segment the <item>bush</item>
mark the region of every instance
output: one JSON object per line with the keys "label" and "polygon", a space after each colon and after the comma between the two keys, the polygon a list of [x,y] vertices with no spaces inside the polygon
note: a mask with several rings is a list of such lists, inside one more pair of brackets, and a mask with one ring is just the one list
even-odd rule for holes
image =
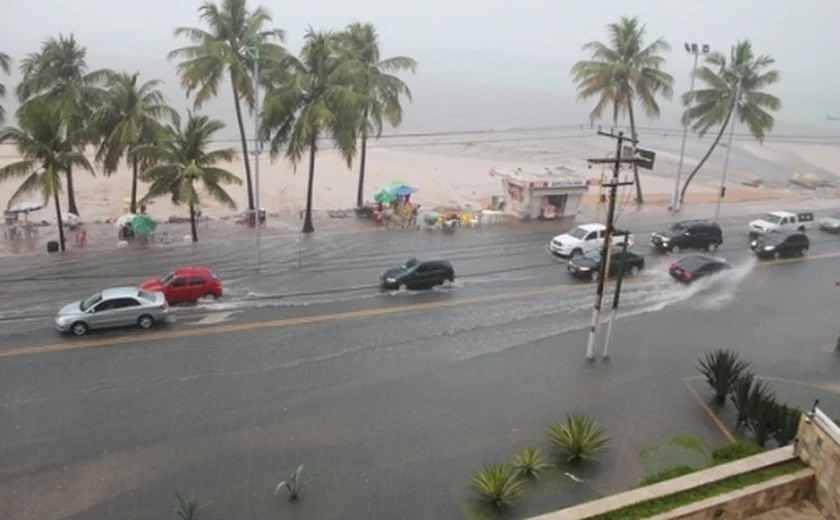
{"label": "bush", "polygon": [[530,447],[525,447],[522,452],[515,457],[510,466],[520,475],[537,478],[539,473],[552,467],[552,465],[546,461],[541,452],[538,448]]}
{"label": "bush", "polygon": [[524,482],[518,473],[508,465],[489,464],[484,466],[471,477],[471,489],[486,503],[500,508],[510,504],[524,493]]}
{"label": "bush", "polygon": [[776,421],[774,430],[772,434],[779,446],[785,446],[791,443],[796,437],[802,413],[801,409],[784,405],[777,405],[778,409],[775,416]]}
{"label": "bush", "polygon": [[717,465],[737,460],[764,452],[760,446],[749,442],[739,441],[722,445],[716,448],[712,452],[712,464]]}
{"label": "bush", "polygon": [[639,487],[650,485],[675,478],[697,471],[699,469],[688,465],[680,465],[676,466],[670,467],[648,475],[640,481]]}
{"label": "bush", "polygon": [[606,449],[609,441],[605,434],[604,428],[598,425],[590,416],[580,413],[567,414],[565,423],[553,423],[548,430],[549,444],[565,456],[566,463],[582,460],[594,459],[596,454]]}
{"label": "bush", "polygon": [[738,354],[734,351],[722,349],[717,349],[706,354],[700,361],[699,369],[715,392],[715,402],[719,405],[724,405],[727,397],[735,384],[747,372],[749,365],[745,362],[740,360]]}
{"label": "bush", "polygon": [[776,430],[779,423],[779,406],[773,397],[765,397],[757,402],[749,420],[748,425],[754,436],[754,440],[759,446],[764,447],[771,436]]}
{"label": "bush", "polygon": [[746,426],[749,427],[750,420],[757,412],[757,408],[760,403],[768,399],[774,399],[775,395],[771,388],[764,382],[755,380],[752,374],[747,374],[737,381],[733,387],[730,396],[731,400],[737,411],[736,427]]}

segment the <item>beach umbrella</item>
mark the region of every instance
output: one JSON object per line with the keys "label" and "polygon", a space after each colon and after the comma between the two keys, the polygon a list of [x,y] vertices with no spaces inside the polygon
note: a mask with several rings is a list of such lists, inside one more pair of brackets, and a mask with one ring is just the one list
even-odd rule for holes
{"label": "beach umbrella", "polygon": [[390,189],[405,185],[406,184],[402,181],[398,180],[393,180],[385,186],[385,189]]}
{"label": "beach umbrella", "polygon": [[401,186],[394,187],[389,189],[390,192],[398,196],[405,196],[413,194],[417,192],[417,189],[407,185],[399,185]]}
{"label": "beach umbrella", "polygon": [[131,221],[131,227],[135,234],[143,235],[147,235],[153,232],[156,228],[157,224],[152,218],[147,215],[142,214],[140,215],[136,215]]}
{"label": "beach umbrella", "polygon": [[382,189],[374,195],[374,201],[378,203],[385,203],[394,201],[398,196],[386,189]]}
{"label": "beach umbrella", "polygon": [[39,203],[29,202],[24,202],[11,207],[6,211],[13,214],[27,213],[39,210],[43,208],[43,204]]}
{"label": "beach umbrella", "polygon": [[116,219],[115,223],[115,227],[120,228],[131,222],[136,215],[132,213],[125,213]]}

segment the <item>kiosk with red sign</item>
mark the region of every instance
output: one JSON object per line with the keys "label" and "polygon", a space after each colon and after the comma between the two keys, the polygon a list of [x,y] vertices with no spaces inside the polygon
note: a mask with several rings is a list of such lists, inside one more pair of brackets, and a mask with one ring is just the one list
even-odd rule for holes
{"label": "kiosk with red sign", "polygon": [[567,217],[575,215],[581,203],[583,195],[588,192],[589,186],[598,183],[578,176],[570,168],[561,167],[553,169],[546,168],[544,172],[527,172],[519,168],[509,171],[493,169],[489,172],[491,176],[500,178],[502,184],[505,212],[516,215],[521,219],[551,219]]}

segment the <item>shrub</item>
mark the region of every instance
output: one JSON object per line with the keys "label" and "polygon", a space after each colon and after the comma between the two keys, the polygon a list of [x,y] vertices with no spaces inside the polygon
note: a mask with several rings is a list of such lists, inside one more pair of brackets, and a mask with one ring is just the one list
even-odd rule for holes
{"label": "shrub", "polygon": [[699,369],[715,392],[715,402],[719,405],[725,405],[726,397],[730,392],[733,386],[747,371],[749,364],[740,360],[738,354],[734,351],[722,349],[717,349],[706,354],[700,361]]}
{"label": "shrub", "polygon": [[590,416],[580,413],[567,414],[565,423],[553,423],[548,430],[549,443],[565,457],[566,462],[594,459],[596,454],[606,449],[609,441],[605,434],[605,429],[597,424]]}
{"label": "shrub", "polygon": [[175,494],[177,501],[176,510],[175,508],[176,517],[180,520],[198,520],[198,508],[197,501],[192,497],[186,500],[175,490]]}
{"label": "shrub", "polygon": [[484,502],[499,508],[510,504],[524,493],[524,482],[518,473],[508,465],[489,464],[484,466],[472,476],[470,487]]}
{"label": "shrub", "polygon": [[721,464],[737,460],[764,452],[760,446],[749,442],[739,441],[722,445],[716,448],[712,452],[712,461],[713,465]]}
{"label": "shrub", "polygon": [[750,419],[757,413],[756,410],[760,403],[768,399],[774,399],[775,395],[771,388],[764,382],[756,380],[751,374],[743,377],[736,382],[731,392],[730,397],[738,413],[736,427],[745,426],[749,427]]}
{"label": "shrub", "polygon": [[773,397],[765,397],[757,402],[749,420],[748,426],[753,433],[755,442],[763,448],[775,430],[778,423],[779,406]]}
{"label": "shrub", "polygon": [[784,405],[777,405],[778,407],[776,418],[775,428],[772,434],[779,446],[785,446],[791,443],[796,438],[800,421],[803,412],[797,408]]}
{"label": "shrub", "polygon": [[515,457],[510,466],[520,475],[536,478],[539,473],[552,467],[552,465],[546,461],[541,452],[538,448],[530,447],[525,447],[522,452]]}
{"label": "shrub", "polygon": [[688,465],[679,465],[667,468],[666,468],[657,472],[652,473],[643,478],[640,482],[639,487],[650,485],[675,478],[698,471],[696,470],[698,469]]}

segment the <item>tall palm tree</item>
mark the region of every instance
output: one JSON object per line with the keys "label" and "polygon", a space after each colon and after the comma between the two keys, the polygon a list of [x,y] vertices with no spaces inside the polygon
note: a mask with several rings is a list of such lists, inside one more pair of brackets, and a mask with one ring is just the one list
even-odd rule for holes
{"label": "tall palm tree", "polygon": [[245,169],[248,195],[248,209],[254,210],[254,197],[246,133],[242,116],[241,102],[245,101],[252,110],[255,105],[253,80],[251,73],[253,66],[252,49],[257,44],[262,67],[267,68],[278,65],[285,54],[284,48],[276,42],[283,42],[284,32],[280,29],[264,29],[273,19],[262,6],[249,11],[246,0],[221,0],[221,5],[206,1],[199,9],[199,17],[208,29],[184,27],[175,28],[175,37],[185,36],[191,41],[192,45],[169,52],[169,60],[181,59],[177,69],[188,95],[195,93],[194,106],[198,109],[206,102],[216,97],[220,86],[226,75],[231,83]]}
{"label": "tall palm tree", "polygon": [[[584,45],[582,50],[591,52],[591,59],[577,62],[570,71],[577,86],[578,98],[583,100],[598,96],[598,101],[590,116],[591,122],[600,119],[605,109],[611,108],[614,123],[622,115],[628,115],[632,138],[637,139],[634,103],[638,104],[649,118],[657,118],[661,115],[657,95],[670,100],[673,94],[673,77],[661,70],[665,60],[662,54],[670,50],[670,46],[662,37],[645,46],[644,39],[646,30],[636,17],[621,17],[619,21],[607,26],[609,41],[605,43],[594,41]],[[644,203],[637,167],[634,163],[634,177],[637,203]]]}
{"label": "tall palm tree", "polygon": [[706,57],[705,64],[693,73],[708,87],[682,95],[682,104],[692,107],[684,113],[683,118],[701,138],[712,128],[719,125],[719,130],[709,149],[687,178],[681,192],[680,203],[684,198],[689,184],[708,159],[720,141],[733,114],[737,111],[737,121],[746,124],[754,138],[761,142],[774,125],[774,118],[768,111],[778,111],[782,105],[780,98],[762,91],[781,80],[778,70],[768,70],[776,61],[768,55],[756,55],[749,40],[737,42],[731,49],[729,59],[723,53],[715,52]]}
{"label": "tall palm tree", "polygon": [[[11,57],[4,53],[0,52],[0,69],[4,74],[9,75],[11,71]],[[0,124],[3,124],[5,121],[5,111],[4,107],[0,104]],[[6,87],[4,83],[0,83],[0,99],[4,98],[6,94]]]}
{"label": "tall palm tree", "polygon": [[[56,38],[49,38],[43,42],[39,51],[26,56],[20,63],[22,78],[16,89],[17,95],[22,104],[18,111],[27,111],[28,103],[36,99],[45,99],[56,104],[59,108],[59,114],[69,141],[73,146],[82,147],[95,141],[98,137],[90,124],[91,115],[101,101],[104,94],[102,87],[110,72],[105,70],[89,71],[86,61],[86,48],[79,45],[72,34],[68,37],[61,35]],[[68,168],[65,172],[68,201],[68,212],[79,215],[74,192],[72,165],[68,163]]]}
{"label": "tall palm tree", "polygon": [[59,195],[62,189],[61,174],[75,165],[91,172],[92,166],[82,153],[68,139],[60,114],[60,107],[46,100],[38,100],[31,103],[26,111],[19,113],[17,128],[9,127],[0,130],[0,144],[12,142],[16,147],[22,159],[0,168],[0,182],[19,177],[24,177],[23,182],[12,195],[9,201],[9,206],[27,194],[40,191],[45,203],[52,197],[55,207],[61,252],[65,250],[65,243],[61,205]]}
{"label": "tall palm tree", "polygon": [[263,132],[270,140],[271,156],[274,160],[285,146],[285,155],[296,168],[305,152],[309,151],[309,171],[303,233],[314,233],[312,218],[312,205],[315,170],[315,162],[319,138],[330,138],[350,168],[356,152],[356,139],[358,127],[358,116],[361,98],[352,91],[352,78],[343,64],[339,35],[330,31],[315,32],[310,28],[305,35],[300,58],[287,56],[281,73],[282,81],[267,94],[262,113]]}
{"label": "tall palm tree", "polygon": [[359,132],[361,141],[358,185],[356,203],[357,207],[362,206],[365,175],[367,139],[370,135],[380,138],[383,128],[383,119],[392,127],[398,127],[402,120],[403,111],[400,101],[400,96],[405,96],[410,102],[412,98],[410,89],[400,78],[393,74],[405,70],[415,73],[417,62],[409,57],[399,56],[383,59],[381,57],[377,32],[373,24],[356,22],[349,25],[342,34],[343,50],[354,67],[354,83],[357,90],[365,99],[362,106]]}
{"label": "tall palm tree", "polygon": [[155,163],[140,174],[140,179],[151,184],[147,194],[143,197],[143,201],[168,195],[175,204],[186,204],[189,208],[192,238],[193,242],[198,242],[195,208],[201,203],[196,183],[200,184],[211,197],[233,209],[237,205],[221,185],[242,184],[242,180],[230,172],[217,166],[220,162],[231,162],[235,157],[236,151],[231,148],[209,150],[215,134],[225,127],[223,122],[189,112],[186,125],[182,125],[181,118],[176,113],[173,124],[167,126],[167,138],[155,145],[136,148],[134,154]]}
{"label": "tall palm tree", "polygon": [[103,166],[106,174],[111,174],[117,169],[124,156],[132,168],[132,177],[130,193],[130,212],[136,212],[138,175],[140,170],[152,166],[134,153],[134,149],[140,146],[153,145],[159,141],[165,127],[162,123],[163,118],[171,119],[177,114],[166,102],[164,95],[158,88],[162,81],[151,80],[138,85],[138,73],[131,74],[124,72],[110,77],[108,83],[108,92],[103,104],[94,117],[100,133],[103,137],[97,151],[96,158]]}

